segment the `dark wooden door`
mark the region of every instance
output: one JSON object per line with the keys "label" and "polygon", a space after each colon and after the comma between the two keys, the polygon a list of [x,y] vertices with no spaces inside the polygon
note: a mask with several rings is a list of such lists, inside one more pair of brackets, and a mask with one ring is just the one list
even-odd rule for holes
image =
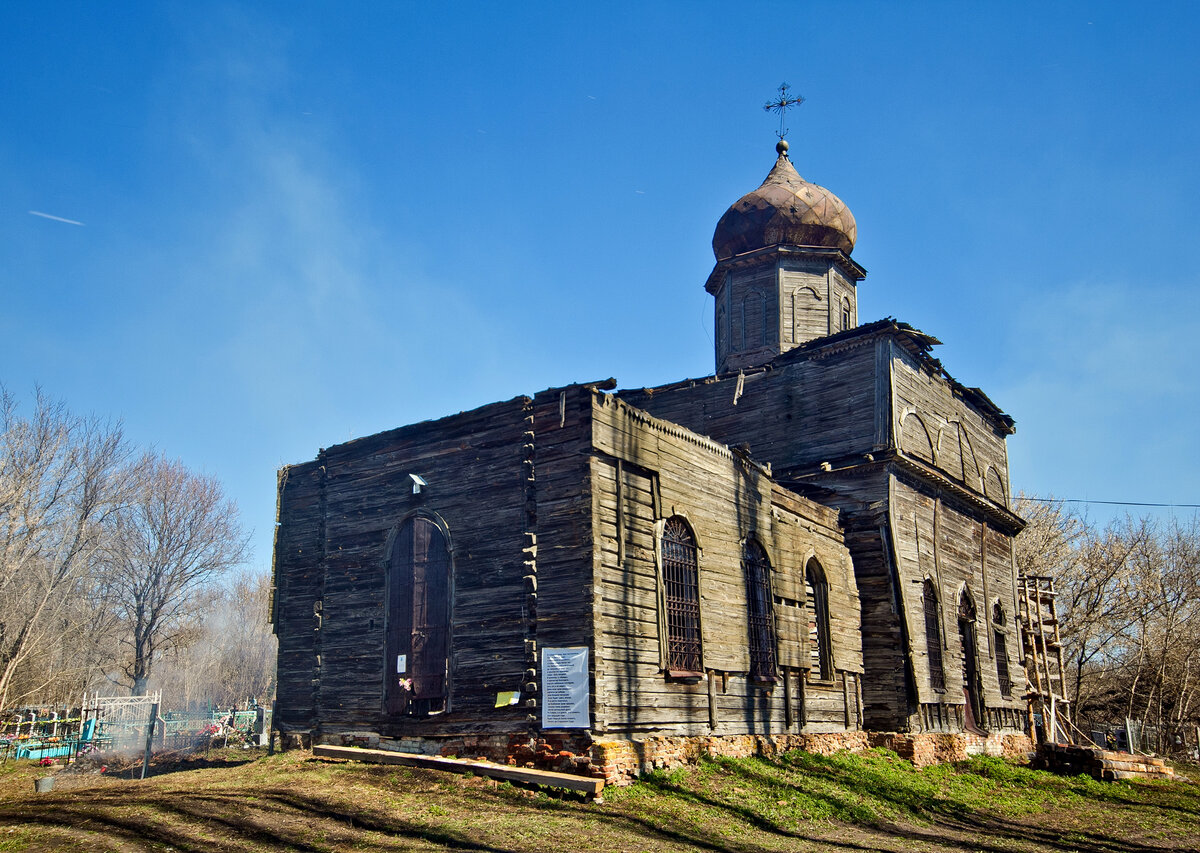
{"label": "dark wooden door", "polygon": [[450,561],[444,537],[433,521],[415,516],[404,523],[395,540],[389,566],[385,702],[387,712],[393,714],[425,715],[445,710],[448,684]]}
{"label": "dark wooden door", "polygon": [[983,712],[977,654],[977,634],[974,619],[959,618],[959,630],[963,653],[962,657],[966,728],[983,731]]}

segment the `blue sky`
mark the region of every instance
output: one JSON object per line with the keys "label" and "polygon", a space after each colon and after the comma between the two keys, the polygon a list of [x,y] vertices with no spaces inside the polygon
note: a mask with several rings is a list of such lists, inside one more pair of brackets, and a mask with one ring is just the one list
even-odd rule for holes
{"label": "blue sky", "polygon": [[[36,383],[77,411],[121,418],[130,437],[222,479],[254,532],[255,566],[269,564],[275,469],[343,440],[560,384],[614,376],[627,388],[711,373],[710,238],[722,211],[763,179],[773,162],[776,121],[760,108],[783,80],[809,101],[787,118],[793,163],[807,179],[830,188],[850,206],[859,224],[860,322],[893,315],[943,339],[938,356],[963,384],[981,387],[1019,423],[1009,451],[1015,488],[1091,500],[1200,503],[1195,348],[1200,336],[1200,92],[1197,5],[1059,4],[740,3],[552,4],[8,2],[0,12],[0,202],[0,381],[27,399]],[[1114,509],[1093,504],[1090,515],[1107,519]]]}

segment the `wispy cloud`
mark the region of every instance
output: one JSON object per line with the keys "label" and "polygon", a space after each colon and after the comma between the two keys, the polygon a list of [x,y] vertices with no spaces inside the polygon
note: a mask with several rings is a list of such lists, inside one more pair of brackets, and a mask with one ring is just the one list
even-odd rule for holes
{"label": "wispy cloud", "polygon": [[79,221],[57,216],[34,210],[31,210],[27,212],[32,215],[55,221],[78,226],[84,226],[84,223]]}

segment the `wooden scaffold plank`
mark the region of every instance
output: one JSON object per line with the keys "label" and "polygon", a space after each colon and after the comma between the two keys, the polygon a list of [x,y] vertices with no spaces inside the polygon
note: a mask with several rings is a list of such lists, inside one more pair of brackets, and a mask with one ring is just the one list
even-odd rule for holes
{"label": "wooden scaffold plank", "polygon": [[497,779],[549,786],[582,792],[590,797],[599,797],[605,784],[603,779],[580,776],[570,774],[501,765],[488,762],[365,748],[315,745],[312,750],[314,756],[328,758],[345,759],[378,764],[406,766],[460,773],[471,773]]}

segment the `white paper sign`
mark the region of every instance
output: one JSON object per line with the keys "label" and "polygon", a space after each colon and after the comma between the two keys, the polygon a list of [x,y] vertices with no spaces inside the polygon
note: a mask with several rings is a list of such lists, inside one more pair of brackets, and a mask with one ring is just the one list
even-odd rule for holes
{"label": "white paper sign", "polygon": [[564,648],[544,648],[541,653],[542,687],[542,725],[546,728],[588,728],[590,724],[590,703],[588,653],[587,647],[568,647]]}
{"label": "white paper sign", "polygon": [[397,655],[396,671],[399,675],[405,673],[407,668],[407,656],[402,654]]}

